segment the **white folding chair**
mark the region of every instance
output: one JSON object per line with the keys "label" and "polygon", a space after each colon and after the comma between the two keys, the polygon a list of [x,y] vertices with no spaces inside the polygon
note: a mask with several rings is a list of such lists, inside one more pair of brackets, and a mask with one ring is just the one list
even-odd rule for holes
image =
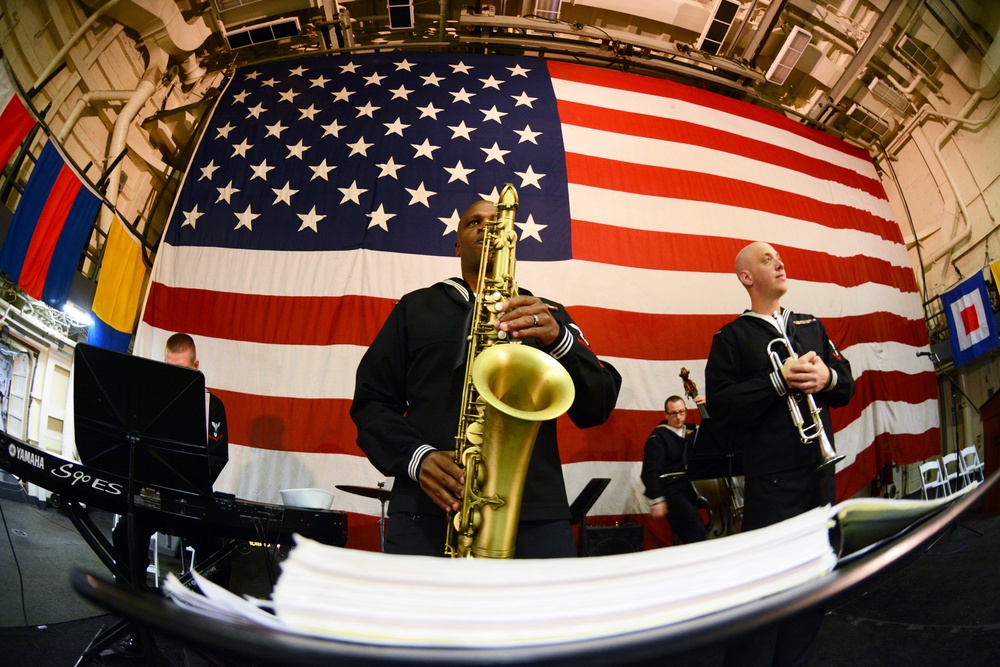
{"label": "white folding chair", "polygon": [[982,482],[985,478],[984,471],[984,463],[980,460],[977,449],[974,444],[964,448],[959,452],[958,461],[961,473],[966,485],[970,484],[974,481]]}
{"label": "white folding chair", "polygon": [[152,557],[146,571],[149,574],[153,574],[154,578],[154,586],[159,589],[160,585],[159,545],[159,533],[154,533],[150,539],[150,548],[152,552]]}
{"label": "white folding chair", "polygon": [[919,467],[921,477],[922,491],[922,495],[924,499],[938,498],[950,494],[950,490],[948,486],[947,480],[942,471],[941,464],[938,458],[924,462]]}
{"label": "white folding chair", "polygon": [[960,466],[958,460],[960,455],[956,452],[951,452],[941,457],[941,466],[950,491],[956,491],[965,486],[964,480],[961,476]]}

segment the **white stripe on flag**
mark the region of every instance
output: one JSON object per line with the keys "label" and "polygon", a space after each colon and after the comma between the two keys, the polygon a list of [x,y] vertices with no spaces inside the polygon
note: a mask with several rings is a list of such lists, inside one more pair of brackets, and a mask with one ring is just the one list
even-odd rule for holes
{"label": "white stripe on flag", "polygon": [[563,132],[566,151],[605,159],[712,175],[801,195],[828,204],[848,205],[887,220],[894,219],[891,208],[886,200],[877,198],[863,191],[794,170],[734,154],[689,144],[626,135],[600,130],[564,125]]}

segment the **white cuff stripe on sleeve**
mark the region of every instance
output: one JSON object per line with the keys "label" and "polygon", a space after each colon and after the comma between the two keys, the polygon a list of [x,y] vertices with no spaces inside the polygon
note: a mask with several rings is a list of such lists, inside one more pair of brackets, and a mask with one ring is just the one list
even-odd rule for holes
{"label": "white cuff stripe on sleeve", "polygon": [[573,339],[572,335],[567,328],[564,328],[561,339],[549,353],[554,359],[560,359],[568,353],[572,347],[573,343]]}
{"label": "white cuff stripe on sleeve", "polygon": [[408,476],[414,481],[419,483],[419,472],[420,464],[425,456],[436,449],[427,444],[423,444],[414,452],[408,467]]}

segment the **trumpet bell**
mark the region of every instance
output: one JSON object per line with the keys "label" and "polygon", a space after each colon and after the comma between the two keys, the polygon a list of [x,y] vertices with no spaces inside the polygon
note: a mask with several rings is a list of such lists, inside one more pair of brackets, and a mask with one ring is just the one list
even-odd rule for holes
{"label": "trumpet bell", "polygon": [[819,442],[821,461],[818,468],[820,470],[828,466],[835,465],[840,461],[844,459],[845,455],[836,453],[824,430],[820,432],[820,437]]}

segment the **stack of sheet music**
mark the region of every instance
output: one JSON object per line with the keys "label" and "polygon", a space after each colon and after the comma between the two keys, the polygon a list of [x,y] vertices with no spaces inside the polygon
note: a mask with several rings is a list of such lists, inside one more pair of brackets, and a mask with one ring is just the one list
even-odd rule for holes
{"label": "stack of sheet music", "polygon": [[[833,507],[820,508],[770,527],[691,545],[594,558],[507,561],[400,556],[331,547],[300,537],[284,564],[271,601],[246,601],[196,576],[203,596],[170,579],[166,588],[176,602],[213,615],[225,615],[294,632],[381,646],[510,648],[548,645],[638,632],[729,609],[794,587],[829,574],[841,559],[855,555],[930,516],[955,498],[937,501],[851,500]],[[271,607],[274,616],[258,607]]]}

